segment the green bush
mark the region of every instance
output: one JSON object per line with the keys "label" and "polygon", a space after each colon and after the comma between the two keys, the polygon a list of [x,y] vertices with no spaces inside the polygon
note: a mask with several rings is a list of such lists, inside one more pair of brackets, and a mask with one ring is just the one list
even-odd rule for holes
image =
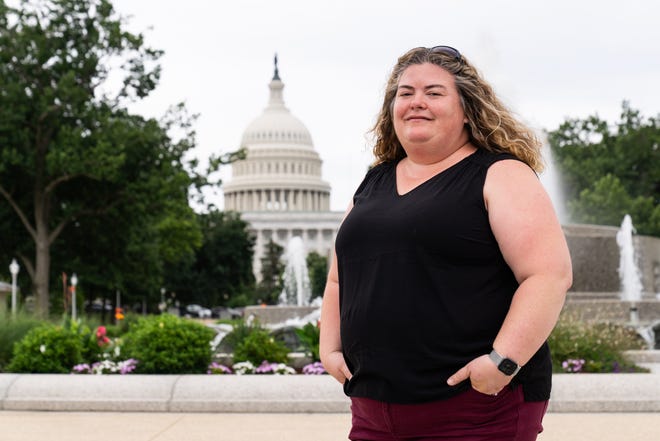
{"label": "green bush", "polygon": [[42,324],[42,321],[19,312],[14,318],[7,313],[0,315],[0,373],[4,370],[12,358],[12,352],[15,344],[22,340],[28,332]]}
{"label": "green bush", "polygon": [[8,372],[27,373],[69,373],[74,365],[83,362],[83,354],[85,350],[82,339],[79,334],[64,326],[56,326],[52,324],[44,324],[30,330],[14,347],[13,357],[7,368]]}
{"label": "green bush", "polygon": [[241,320],[233,325],[233,330],[223,338],[217,351],[229,353],[234,352],[235,348],[256,329],[260,328],[258,323],[251,325],[246,324],[245,321]]}
{"label": "green bush", "polygon": [[296,333],[304,346],[309,353],[312,357],[314,361],[320,361],[319,349],[320,331],[319,327],[312,323],[308,323],[300,329],[296,329]]}
{"label": "green bush", "polygon": [[132,325],[123,338],[121,352],[124,359],[133,358],[139,361],[135,373],[166,374],[205,373],[211,361],[211,351],[210,342],[215,334],[213,330],[194,321],[180,318],[167,314],[156,316],[150,316],[142,318]]}
{"label": "green bush", "polygon": [[553,372],[567,372],[562,363],[571,360],[583,360],[584,362],[577,371],[591,373],[622,372],[642,372],[646,371],[627,360],[623,354],[624,350],[639,349],[644,349],[644,343],[634,330],[627,327],[611,323],[586,323],[568,315],[563,315],[560,319],[548,340],[553,358]]}
{"label": "green bush", "polygon": [[233,352],[233,359],[234,363],[249,361],[258,366],[264,361],[268,361],[274,363],[287,363],[289,350],[283,343],[276,340],[267,330],[257,327],[251,327],[247,336],[237,343]]}

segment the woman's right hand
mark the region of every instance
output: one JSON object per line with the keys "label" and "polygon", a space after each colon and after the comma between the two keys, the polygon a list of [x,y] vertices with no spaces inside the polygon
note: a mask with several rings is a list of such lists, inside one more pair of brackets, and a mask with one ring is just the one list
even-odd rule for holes
{"label": "woman's right hand", "polygon": [[348,368],[342,353],[341,351],[334,351],[329,353],[324,357],[322,357],[322,362],[326,371],[342,384],[344,384],[346,380],[351,380],[352,374]]}

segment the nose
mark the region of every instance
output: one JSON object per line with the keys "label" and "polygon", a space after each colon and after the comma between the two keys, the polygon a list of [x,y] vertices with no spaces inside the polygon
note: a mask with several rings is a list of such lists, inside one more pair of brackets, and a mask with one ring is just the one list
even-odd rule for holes
{"label": "nose", "polygon": [[424,95],[423,94],[415,93],[412,98],[411,100],[411,104],[410,104],[412,109],[417,109],[424,108],[426,107],[426,103],[424,99]]}

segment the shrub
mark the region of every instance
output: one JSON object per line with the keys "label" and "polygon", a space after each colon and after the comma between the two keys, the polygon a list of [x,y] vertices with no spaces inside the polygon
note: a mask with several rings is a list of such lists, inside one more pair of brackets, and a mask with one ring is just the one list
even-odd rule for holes
{"label": "shrub", "polygon": [[594,373],[615,372],[642,372],[646,370],[628,361],[623,354],[623,351],[631,349],[642,349],[645,345],[633,329],[611,323],[586,323],[567,315],[561,317],[548,340],[553,358],[553,372],[590,372]]}
{"label": "shrub", "polygon": [[307,351],[312,357],[315,362],[320,360],[319,350],[320,330],[319,326],[312,323],[306,323],[301,329],[297,329],[296,332],[301,342]]}
{"label": "shrub", "polygon": [[122,347],[122,357],[135,359],[139,362],[135,373],[167,374],[205,373],[211,361],[211,353],[210,342],[214,335],[214,330],[191,320],[183,319],[167,314],[157,316],[150,316],[139,319],[124,336]]}
{"label": "shrub", "polygon": [[[73,321],[68,317],[65,317],[63,327],[69,330],[72,334],[77,335],[81,343],[81,358],[85,361],[95,361],[100,359],[104,351],[102,347],[99,346],[96,334],[86,323],[81,320]],[[70,369],[73,366],[69,366]]]}
{"label": "shrub", "polygon": [[17,314],[16,317],[11,317],[8,313],[4,315],[0,314],[0,372],[4,370],[12,358],[12,352],[15,344],[22,340],[28,332],[42,324],[42,321],[21,313]]}
{"label": "shrub", "polygon": [[232,353],[236,347],[241,342],[256,329],[261,329],[258,323],[251,325],[247,324],[242,320],[233,326],[233,330],[224,337],[221,342],[218,351],[223,352]]}
{"label": "shrub", "polygon": [[266,330],[261,328],[256,327],[251,329],[248,335],[238,343],[234,349],[233,356],[234,363],[249,361],[257,366],[266,360],[273,363],[284,363],[288,361],[288,348],[282,343],[278,341]]}
{"label": "shrub", "polygon": [[50,324],[45,324],[30,330],[14,347],[13,357],[7,368],[9,372],[28,373],[69,373],[73,366],[82,362],[84,349],[80,335],[63,326],[57,326]]}

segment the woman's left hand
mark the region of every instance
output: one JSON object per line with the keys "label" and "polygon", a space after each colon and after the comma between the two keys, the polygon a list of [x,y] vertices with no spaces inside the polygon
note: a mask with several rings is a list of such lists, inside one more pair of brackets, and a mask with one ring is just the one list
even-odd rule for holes
{"label": "woman's left hand", "polygon": [[457,385],[461,382],[469,379],[473,389],[481,393],[491,395],[495,395],[503,389],[513,378],[502,373],[487,355],[483,355],[473,360],[460,369],[446,381],[451,386]]}

